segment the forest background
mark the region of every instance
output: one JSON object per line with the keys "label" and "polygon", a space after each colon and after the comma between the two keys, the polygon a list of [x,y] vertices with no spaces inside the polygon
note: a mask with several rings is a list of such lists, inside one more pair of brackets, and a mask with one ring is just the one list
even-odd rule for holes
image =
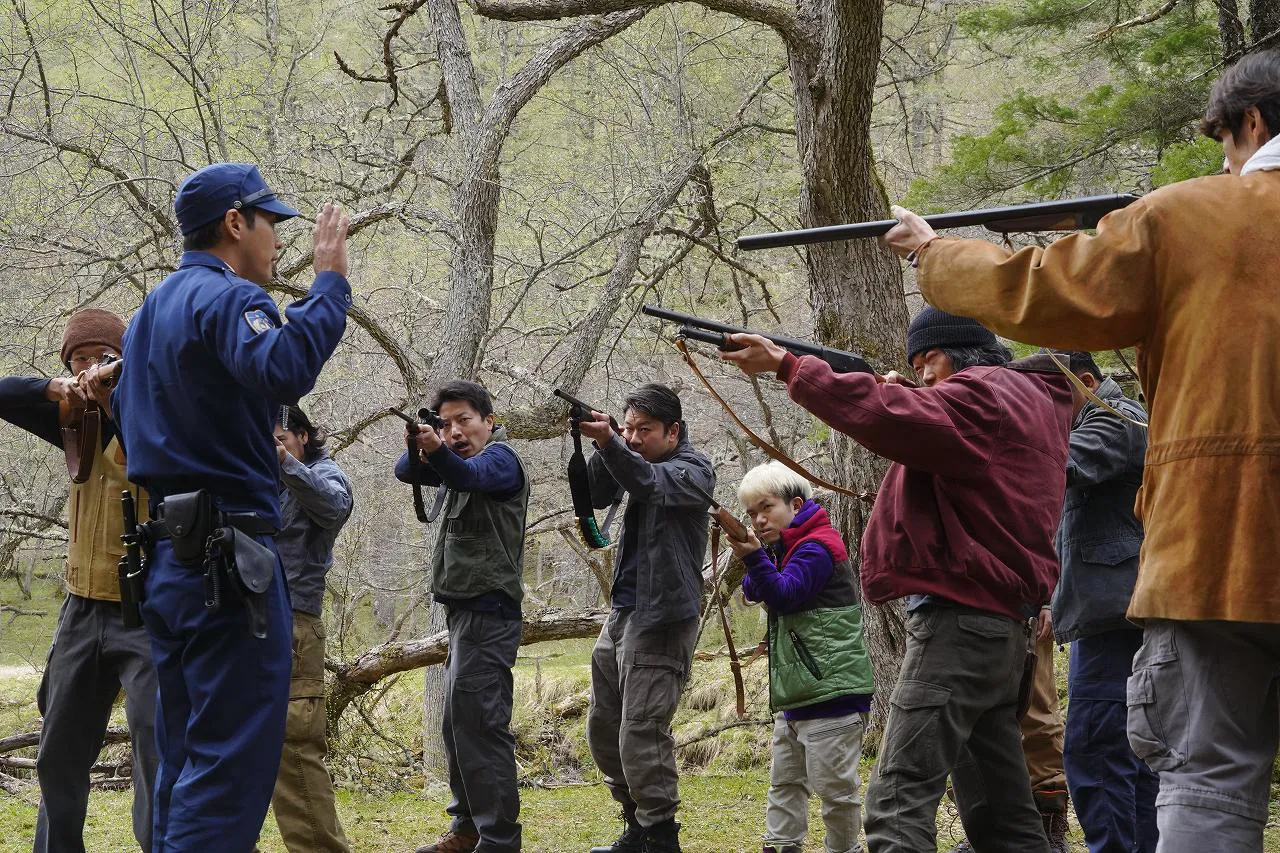
{"label": "forest background", "polygon": [[[351,263],[355,302],[345,338],[303,407],[330,432],[330,449],[355,483],[356,511],[339,539],[326,602],[332,766],[356,849],[403,849],[440,829],[439,671],[442,618],[429,599],[427,569],[435,532],[414,519],[407,488],[390,477],[404,434],[386,407],[416,408],[440,381],[463,376],[486,384],[534,479],[526,553],[526,642],[518,668],[516,724],[531,850],[565,850],[612,833],[611,808],[582,739],[589,648],[606,608],[612,551],[588,552],[577,537],[565,482],[566,410],[549,392],[558,385],[613,410],[635,384],[662,380],[681,391],[692,439],[718,466],[717,497],[732,507],[740,474],[764,459],[689,373],[664,330],[637,312],[644,301],[858,351],[880,370],[903,369],[905,323],[921,303],[908,271],[872,240],[747,254],[733,248],[742,233],[884,218],[891,200],[927,211],[1151,188],[1220,169],[1221,147],[1195,133],[1210,84],[1227,63],[1280,37],[1280,0],[692,0],[402,0],[393,4],[348,0],[4,0],[0,15],[0,373],[57,375],[61,327],[72,310],[95,304],[129,315],[180,257],[171,203],[182,177],[212,160],[250,160],[305,217],[331,198],[352,212]],[[0,789],[0,843],[20,850],[34,820],[31,734],[39,728],[34,696],[60,603],[67,480],[60,455],[15,428],[0,428]],[[735,718],[723,636],[707,630],[677,724],[690,850],[753,849],[762,821],[769,743],[763,664],[748,667],[748,719]],[[861,498],[822,493],[840,528],[856,544],[884,465],[792,405],[777,382],[748,380],[704,357],[699,363],[736,411],[778,447]],[[127,734],[115,728],[97,770],[102,807],[90,809],[102,849],[123,847],[127,834]],[[310,281],[310,224],[299,220],[281,229],[286,244],[271,291],[283,305],[305,294]],[[867,629],[883,698],[893,682],[902,646],[900,608],[870,610]],[[737,598],[730,604],[736,646],[754,647],[764,616]],[[741,570],[727,561],[704,572],[731,591]],[[1131,380],[1123,352],[1103,362]]]}

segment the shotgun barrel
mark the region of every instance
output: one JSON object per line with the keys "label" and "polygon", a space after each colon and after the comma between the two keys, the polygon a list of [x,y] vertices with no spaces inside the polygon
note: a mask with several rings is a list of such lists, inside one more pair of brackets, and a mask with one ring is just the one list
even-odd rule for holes
{"label": "shotgun barrel", "polygon": [[725,339],[728,334],[758,334],[797,355],[813,355],[828,363],[836,373],[874,373],[873,369],[862,357],[856,354],[797,339],[760,332],[647,304],[642,306],[642,312],[661,320],[679,324],[681,328],[678,333],[681,337],[712,344],[727,351],[741,348]]}
{"label": "shotgun barrel", "polygon": [[[1077,230],[1096,227],[1101,218],[1110,212],[1127,206],[1139,198],[1133,194],[1111,194],[1062,200],[938,214],[924,217],[935,230],[981,225],[996,233]],[[748,251],[881,236],[898,224],[897,220],[890,219],[743,236],[736,241],[739,250]]]}

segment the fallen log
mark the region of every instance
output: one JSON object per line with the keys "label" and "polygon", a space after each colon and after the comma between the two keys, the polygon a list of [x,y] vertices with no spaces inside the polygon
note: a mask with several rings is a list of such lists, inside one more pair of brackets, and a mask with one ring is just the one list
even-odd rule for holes
{"label": "fallen log", "polygon": [[[330,734],[334,733],[337,722],[350,703],[371,689],[378,681],[397,673],[443,663],[448,653],[448,631],[440,631],[426,637],[384,644],[370,649],[348,663],[326,661],[326,667],[333,675],[326,702]],[[521,645],[557,640],[593,637],[599,634],[608,611],[573,613],[553,610],[527,616],[522,625]]]}

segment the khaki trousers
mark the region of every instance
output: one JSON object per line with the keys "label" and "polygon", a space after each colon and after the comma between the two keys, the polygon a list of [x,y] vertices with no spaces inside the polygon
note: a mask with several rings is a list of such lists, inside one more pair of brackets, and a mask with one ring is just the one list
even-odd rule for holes
{"label": "khaki trousers", "polygon": [[1063,763],[1064,725],[1059,706],[1059,699],[1054,670],[1054,640],[1050,637],[1037,643],[1037,657],[1029,707],[1020,721],[1022,744],[1032,788],[1041,811],[1059,811],[1065,809],[1067,786]]}
{"label": "khaki trousers", "polygon": [[859,769],[866,716],[859,712],[840,717],[788,721],[780,712],[775,718],[773,737],[770,787],[767,796],[765,844],[779,849],[803,846],[808,830],[809,798],[815,793],[821,801],[821,813],[825,828],[824,849],[827,853],[861,853],[862,847],[858,840],[862,822]]}
{"label": "khaki trousers", "polygon": [[272,808],[286,848],[293,853],[351,853],[337,814],[332,781],[324,764],[327,748],[323,671],[325,640],[324,622],[317,616],[295,611],[293,629],[293,668],[284,747],[272,801]]}

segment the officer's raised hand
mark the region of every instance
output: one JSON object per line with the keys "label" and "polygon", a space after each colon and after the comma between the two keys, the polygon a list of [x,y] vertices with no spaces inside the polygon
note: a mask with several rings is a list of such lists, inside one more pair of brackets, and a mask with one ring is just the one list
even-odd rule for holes
{"label": "officer's raised hand", "polygon": [[335,272],[346,278],[348,272],[348,265],[346,241],[349,225],[349,218],[338,205],[331,202],[325,202],[317,216],[314,232],[314,244],[313,263],[316,273]]}

